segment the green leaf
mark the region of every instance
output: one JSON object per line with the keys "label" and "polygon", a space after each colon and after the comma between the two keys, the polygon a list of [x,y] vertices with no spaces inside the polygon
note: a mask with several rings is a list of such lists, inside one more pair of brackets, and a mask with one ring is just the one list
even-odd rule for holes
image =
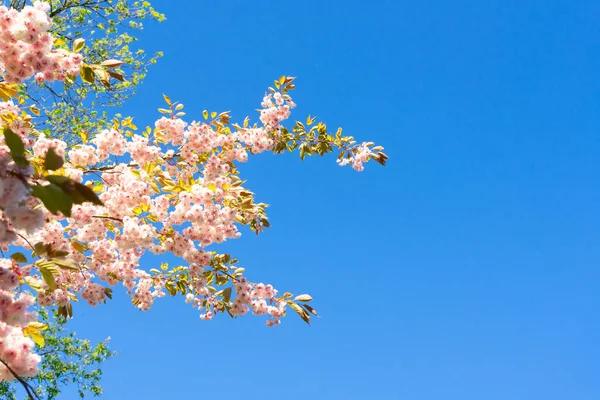
{"label": "green leaf", "polygon": [[4,132],[6,144],[10,149],[13,154],[24,155],[25,151],[25,147],[20,137],[8,128],[4,128]]}
{"label": "green leaf", "polygon": [[17,262],[21,262],[23,263],[27,262],[26,256],[19,252],[18,252],[11,254],[10,258]]}
{"label": "green leaf", "polygon": [[11,130],[7,128],[4,128],[4,132],[5,140],[6,144],[9,148],[13,159],[16,164],[21,167],[25,167],[30,164],[25,157],[25,147],[23,142],[21,138]]}
{"label": "green leaf", "polygon": [[34,244],[34,249],[36,254],[41,257],[47,253],[50,247],[42,242],[38,242]]}
{"label": "green leaf", "polygon": [[61,168],[64,164],[64,161],[62,157],[61,157],[55,152],[54,148],[50,147],[48,150],[44,163],[44,169],[49,170],[57,170]]}
{"label": "green leaf", "polygon": [[50,182],[59,185],[61,185],[70,181],[71,181],[71,179],[67,177],[58,175],[50,175],[45,178]]}
{"label": "green leaf", "polygon": [[62,212],[65,216],[70,217],[73,203],[72,198],[65,193],[60,186],[53,183],[45,186],[37,185],[32,188],[32,194],[41,200],[46,208],[52,213],[56,215],[58,211]]}
{"label": "green leaf", "polygon": [[64,258],[62,259],[53,259],[52,262],[60,268],[63,269],[71,270],[75,271],[79,271],[79,267],[77,265],[74,260]]}
{"label": "green leaf", "polygon": [[50,175],[45,178],[53,184],[59,186],[62,190],[70,199],[73,204],[81,204],[87,201],[99,205],[103,205],[103,204],[91,187],[90,188],[67,177],[56,175]]}
{"label": "green leaf", "polygon": [[87,201],[97,205],[103,205],[102,201],[101,201],[93,190],[93,189],[87,186],[77,182],[74,182],[77,192]]}
{"label": "green leaf", "polygon": [[229,287],[223,290],[223,301],[227,303],[230,301],[231,296],[232,292],[232,289],[233,288]]}

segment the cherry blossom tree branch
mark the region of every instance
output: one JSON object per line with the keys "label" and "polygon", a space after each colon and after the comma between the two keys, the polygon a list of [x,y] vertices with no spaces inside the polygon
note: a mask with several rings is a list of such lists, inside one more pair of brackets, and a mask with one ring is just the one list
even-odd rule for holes
{"label": "cherry blossom tree branch", "polygon": [[15,372],[1,357],[0,359],[0,363],[2,363],[15,378],[24,388],[30,400],[41,400],[39,396],[34,391],[33,387],[17,374]]}

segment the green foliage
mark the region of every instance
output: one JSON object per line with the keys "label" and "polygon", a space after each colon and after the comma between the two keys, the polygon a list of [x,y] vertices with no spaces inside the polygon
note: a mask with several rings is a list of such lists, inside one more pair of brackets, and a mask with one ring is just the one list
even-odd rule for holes
{"label": "green foliage", "polygon": [[[68,77],[64,83],[10,85],[0,82],[0,99],[18,98],[19,103],[34,103],[28,108],[36,117],[36,128],[48,136],[60,138],[71,145],[87,142],[89,135],[108,127],[122,128],[127,136],[137,129],[130,118],[109,118],[105,106],[121,106],[135,91],[146,75],[147,69],[161,54],[148,58],[143,50],[133,48],[136,40],[135,31],[141,29],[145,20],[164,21],[164,16],[154,10],[148,1],[116,0],[49,0],[54,25],[55,47],[67,49],[82,54],[85,63],[81,68],[79,77]],[[101,363],[113,355],[104,342],[92,347],[89,341],[76,338],[74,333],[68,333],[65,327],[66,318],[72,316],[71,303],[57,308],[52,316],[40,309],[40,324],[23,328],[41,349],[42,360],[41,371],[36,377],[26,380],[40,398],[55,399],[65,385],[75,385],[80,396],[100,394]],[[26,183],[34,196],[40,199],[49,211],[70,216],[72,205],[87,202],[102,204],[97,196],[102,190],[102,183],[98,182],[91,188],[60,174],[65,161],[51,148],[44,157],[27,157],[23,141],[13,132],[5,128],[3,134],[15,163],[24,167],[31,166],[34,172],[34,183]],[[214,298],[201,304],[209,311],[232,314],[232,294],[244,271],[230,255],[213,252],[210,263],[199,276],[191,276],[188,266],[170,267],[165,263],[149,272],[160,277],[171,296],[194,294],[194,280],[201,279]],[[269,133],[276,144],[272,151],[279,153],[298,150],[301,158],[340,151],[339,158],[352,158],[358,151],[353,137],[343,136],[340,128],[332,135],[325,124],[309,116],[305,122],[298,121],[291,130],[281,128]],[[236,221],[257,233],[270,226],[266,213],[267,204],[255,202],[254,194],[244,188],[235,164],[230,163],[231,184],[227,186],[238,195],[227,200],[227,205],[238,211]],[[33,264],[39,271],[41,279],[25,275],[24,280],[33,290],[42,291],[44,281],[50,292],[58,287],[55,277],[63,269],[79,270],[85,267],[66,259],[42,242],[30,246],[38,260]],[[160,189],[173,199],[192,185],[154,172],[156,165],[149,163],[144,166],[146,174],[154,177],[151,186],[157,193]],[[307,323],[318,313],[308,303],[313,299],[305,293],[294,297],[290,292],[275,300],[283,301]],[[243,127],[229,123],[230,114],[205,111],[201,114],[219,134],[248,128],[249,119],[244,120]],[[1,382],[0,399],[17,400],[19,382]],[[287,92],[294,89],[293,77],[283,76],[274,82],[275,88],[291,101]],[[158,111],[174,117],[184,116],[183,106],[164,95],[168,107]],[[147,224],[158,221],[147,204],[141,204],[134,211]],[[366,147],[372,148],[371,158],[384,166],[387,158],[380,148],[369,142]],[[85,256],[86,245],[71,240],[72,247]],[[20,252],[11,256],[15,263],[27,263],[27,258]],[[22,9],[26,0],[12,0],[11,6]],[[104,165],[87,172],[100,172],[113,167]],[[200,164],[210,156],[198,153]],[[165,232],[161,240],[165,240],[174,232]],[[106,297],[111,298],[111,288],[105,288]],[[143,134],[147,138],[152,132],[149,127]],[[160,143],[161,132],[153,132]],[[114,232],[114,228],[107,223],[108,230]]]}
{"label": "green foliage", "polygon": [[[149,57],[143,49],[135,48],[136,32],[142,29],[144,22],[150,20],[162,21],[166,18],[154,9],[148,1],[115,0],[45,0],[51,4],[52,32],[56,39],[55,47],[68,49],[81,53],[86,63],[82,72],[83,80],[71,78],[64,83],[15,85],[0,83],[0,99],[18,98],[19,103],[34,103],[29,108],[36,117],[36,128],[47,135],[60,138],[72,144],[88,137],[88,133],[104,129],[111,121],[105,108],[109,106],[120,106],[135,93],[137,87],[145,78],[149,65],[156,63],[162,52]],[[43,345],[40,372],[36,377],[26,380],[40,399],[56,399],[66,386],[74,386],[81,399],[87,395],[100,395],[102,390],[99,384],[102,373],[100,364],[114,355],[105,341],[94,346],[88,341],[79,338],[64,325],[71,312],[70,304],[51,313],[41,308],[39,321],[45,326],[43,333],[36,327],[24,328],[38,346]],[[57,174],[48,176],[49,171],[59,171],[64,161],[52,149],[40,165],[33,165],[38,178],[44,178],[48,184],[31,186],[32,193],[41,199],[49,210],[70,216],[71,205],[89,201],[99,204],[99,199],[92,189]],[[33,255],[49,257],[40,266],[40,273],[48,285],[53,286],[55,268],[74,268],[69,262],[51,257],[60,257],[48,248],[39,248],[37,244]],[[19,136],[9,130],[3,131],[14,161],[25,168],[31,163],[26,159],[24,146]],[[17,400],[27,398],[20,382],[0,382],[0,399]],[[27,4],[27,0],[11,0],[7,5],[20,10]],[[26,263],[26,257],[19,252],[12,255],[15,262]],[[26,277],[32,289],[42,284]]]}
{"label": "green foliage", "polygon": [[[74,204],[81,204],[85,202],[91,202],[98,205],[102,205],[102,203],[92,188],[86,186],[67,177],[59,175],[45,175],[50,171],[58,170],[63,166],[64,160],[51,147],[48,151],[42,164],[37,170],[37,181],[45,180],[44,184],[39,183],[32,185],[20,176],[26,187],[30,188],[32,195],[40,199],[48,210],[54,214],[59,212],[68,217],[71,215],[71,209]],[[30,163],[25,156],[26,152],[23,142],[20,137],[9,129],[6,128],[2,130],[6,143],[10,150],[10,154],[14,162],[21,167],[28,167]]]}
{"label": "green foliage", "polygon": [[53,147],[49,148],[44,162],[44,169],[49,170],[56,170],[60,169],[63,165],[64,161],[55,151]]}
{"label": "green foliage", "polygon": [[[66,319],[50,313],[44,309],[39,309],[39,321],[47,326],[43,331],[43,340],[44,346],[39,351],[43,356],[39,374],[35,377],[25,380],[40,398],[50,400],[58,398],[61,393],[67,385],[75,387],[80,399],[90,395],[97,396],[103,393],[100,384],[102,373],[100,365],[115,354],[109,349],[107,341],[92,345],[88,340],[80,339],[73,332],[69,332],[65,326]],[[27,399],[26,395],[22,393],[22,385],[16,381],[11,382],[0,382],[0,399],[15,400]]]}
{"label": "green foliage", "polygon": [[[29,101],[33,101],[40,111],[40,118],[36,119],[37,128],[51,133],[53,137],[60,138],[72,144],[77,142],[81,132],[93,132],[105,127],[111,121],[107,112],[102,110],[109,106],[120,106],[136,92],[137,87],[146,77],[148,67],[156,62],[163,55],[160,51],[150,57],[145,50],[135,47],[137,32],[143,29],[145,21],[153,20],[161,22],[165,20],[164,15],[156,11],[148,1],[116,0],[47,0],[51,5],[51,16],[54,24],[51,30],[56,39],[55,47],[73,50],[82,54],[86,63],[81,72],[81,79],[69,79],[64,84],[58,83],[39,85],[31,83],[23,94]],[[27,2],[23,0],[11,0],[10,5],[20,10]]]}
{"label": "green foliage", "polygon": [[[342,136],[342,128],[338,128],[334,134],[328,131],[326,123],[316,121],[316,118],[309,115],[304,122],[297,121],[291,130],[284,127],[277,131],[272,133],[274,142],[273,153],[278,154],[288,151],[293,152],[297,150],[302,161],[308,156],[318,155],[322,156],[339,150],[338,160],[355,156],[358,150],[353,136]],[[288,93],[295,88],[294,77],[282,76],[273,82],[275,87],[268,88],[272,94],[278,90],[287,100]],[[365,145],[370,148],[373,154],[369,157],[384,167],[389,156],[382,152],[383,147],[374,145],[374,143],[370,142]],[[243,129],[238,124],[232,124],[237,130]],[[244,128],[248,127],[248,120],[244,120]]]}
{"label": "green foliage", "polygon": [[24,144],[20,137],[9,129],[5,128],[3,132],[5,139],[6,145],[9,147],[11,156],[13,160],[19,167],[25,167],[29,164],[25,157],[25,149]]}

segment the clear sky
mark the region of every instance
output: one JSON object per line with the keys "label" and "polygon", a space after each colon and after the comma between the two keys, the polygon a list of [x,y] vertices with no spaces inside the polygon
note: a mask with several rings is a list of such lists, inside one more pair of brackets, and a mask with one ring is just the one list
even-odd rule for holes
{"label": "clear sky", "polygon": [[[297,76],[296,116],[317,115],[332,127],[343,126],[345,133],[386,146],[390,166],[368,165],[363,174],[336,165],[334,157],[324,159],[261,155],[242,167],[251,189],[268,204],[273,228],[257,238],[250,233],[218,249],[236,254],[252,280],[270,282],[282,290],[312,293],[321,316],[310,328],[292,314],[276,329],[265,327],[262,317],[205,321],[179,298],[158,301],[148,314],[135,310],[116,287],[116,300],[93,310],[79,303],[73,324],[81,336],[98,340],[110,335],[119,355],[105,364],[105,399],[286,399],[529,400],[600,400],[600,295],[598,291],[600,252],[600,78],[600,2],[592,0],[318,1],[205,1],[154,1],[168,21],[148,24],[139,46],[151,51],[163,50],[166,56],[154,67],[138,95],[121,111],[135,116],[138,126],[154,122],[163,103],[161,92],[185,103],[188,117],[200,116],[202,110],[230,111],[241,119],[258,108],[266,87],[281,74]],[[148,259],[148,268],[156,267],[157,259]]]}

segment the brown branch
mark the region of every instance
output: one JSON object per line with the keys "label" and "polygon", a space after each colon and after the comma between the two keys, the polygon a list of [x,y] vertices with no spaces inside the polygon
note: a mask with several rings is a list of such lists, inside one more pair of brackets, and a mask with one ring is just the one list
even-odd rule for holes
{"label": "brown branch", "polygon": [[123,220],[115,217],[105,216],[91,216],[94,218],[105,219],[114,220],[123,223]]}
{"label": "brown branch", "polygon": [[18,382],[22,384],[27,393],[28,396],[30,400],[41,400],[40,398],[35,392],[34,388],[22,378],[14,372],[14,370],[1,358],[0,357],[0,362],[8,369]]}
{"label": "brown branch", "polygon": [[[109,165],[109,166],[94,168],[83,171],[85,173],[102,172],[109,171],[117,167],[117,165]],[[140,166],[134,163],[130,163],[126,165],[126,166],[130,168],[133,167],[137,167]]]}

